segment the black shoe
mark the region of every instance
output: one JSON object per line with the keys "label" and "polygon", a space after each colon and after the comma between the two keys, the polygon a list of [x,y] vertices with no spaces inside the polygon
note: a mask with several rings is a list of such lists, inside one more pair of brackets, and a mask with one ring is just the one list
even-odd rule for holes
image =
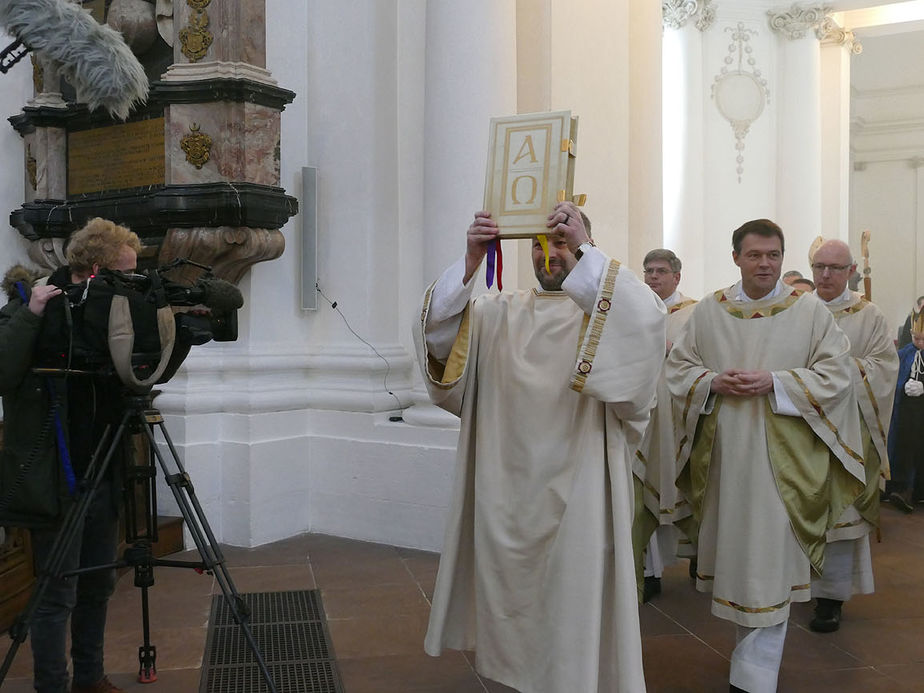
{"label": "black shoe", "polygon": [[732,684],[730,684],[730,693],[747,693],[747,691]]}
{"label": "black shoe", "polygon": [[889,500],[895,507],[904,512],[909,514],[913,512],[914,507],[911,501],[911,493],[907,491],[903,492],[894,491],[889,496]]}
{"label": "black shoe", "polygon": [[815,615],[809,625],[810,629],[815,632],[824,633],[838,631],[841,617],[842,601],[823,598],[818,598],[816,602]]}
{"label": "black shoe", "polygon": [[655,596],[661,593],[661,579],[653,576],[647,576],[644,578],[643,599],[643,603],[647,603],[649,601]]}

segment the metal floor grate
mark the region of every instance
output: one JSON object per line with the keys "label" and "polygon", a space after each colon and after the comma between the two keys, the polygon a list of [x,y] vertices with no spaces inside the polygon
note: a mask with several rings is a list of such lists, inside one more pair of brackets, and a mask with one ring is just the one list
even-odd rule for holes
{"label": "metal floor grate", "polygon": [[[319,591],[307,591],[250,593],[239,595],[250,610],[249,625],[255,640],[279,693],[344,693],[330,640]],[[268,689],[252,652],[223,595],[213,596],[199,693],[265,693]]]}

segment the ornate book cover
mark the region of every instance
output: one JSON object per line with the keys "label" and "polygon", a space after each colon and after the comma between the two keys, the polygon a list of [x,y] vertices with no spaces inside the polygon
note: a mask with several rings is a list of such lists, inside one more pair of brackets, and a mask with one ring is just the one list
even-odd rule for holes
{"label": "ornate book cover", "polygon": [[577,125],[577,117],[572,118],[570,110],[492,118],[491,123],[485,189],[485,206],[499,225],[501,238],[528,238],[547,232],[546,217],[557,202],[572,199]]}

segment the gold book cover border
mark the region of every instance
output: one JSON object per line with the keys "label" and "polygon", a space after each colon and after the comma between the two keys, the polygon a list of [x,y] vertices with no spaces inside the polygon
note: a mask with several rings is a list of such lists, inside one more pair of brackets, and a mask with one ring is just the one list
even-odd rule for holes
{"label": "gold book cover border", "polygon": [[545,224],[547,215],[564,191],[565,199],[571,199],[573,187],[577,117],[572,118],[570,110],[491,118],[485,189],[484,207],[498,223],[501,238],[530,238],[547,231]]}

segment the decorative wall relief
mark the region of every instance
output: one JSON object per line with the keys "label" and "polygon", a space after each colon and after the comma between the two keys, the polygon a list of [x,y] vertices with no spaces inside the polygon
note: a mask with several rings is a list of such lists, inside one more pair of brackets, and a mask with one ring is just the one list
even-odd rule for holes
{"label": "decorative wall relief", "polygon": [[835,44],[843,46],[852,54],[857,55],[861,54],[863,50],[863,46],[856,38],[853,32],[842,28],[836,23],[832,17],[826,15],[815,30],[816,37],[824,44]]}
{"label": "decorative wall relief", "polygon": [[210,20],[205,10],[212,0],[187,0],[187,4],[195,11],[190,15],[188,25],[179,31],[179,36],[182,53],[192,62],[197,62],[205,56],[213,41],[213,35],[208,29]]}
{"label": "decorative wall relief", "polygon": [[190,134],[185,135],[181,140],[180,146],[186,156],[186,160],[198,169],[200,169],[209,161],[212,144],[212,138],[200,131],[200,126],[196,123],[190,124]]}
{"label": "decorative wall relief", "polygon": [[[183,257],[211,267],[214,275],[236,284],[254,263],[272,260],[281,256],[285,248],[285,239],[281,231],[277,229],[245,228],[222,226],[217,227],[177,228],[168,230],[160,249],[159,264],[165,264],[175,257]],[[189,267],[189,275],[174,274],[170,277],[175,281],[191,281],[198,278],[198,271]]]}
{"label": "decorative wall relief", "polygon": [[683,28],[688,22],[695,17],[695,27],[701,31],[707,30],[713,23],[715,19],[715,10],[712,4],[712,0],[662,0],[662,21],[664,26],[676,30]]}
{"label": "decorative wall relief", "polygon": [[758,33],[754,30],[748,29],[740,21],[734,29],[729,27],[724,30],[731,33],[732,43],[729,44],[729,54],[725,57],[723,65],[712,86],[712,96],[720,113],[731,124],[736,141],[736,168],[739,184],[742,180],[743,170],[745,139],[751,125],[762,113],[769,99],[769,91],[766,80],[757,67],[749,37]]}
{"label": "decorative wall relief", "polygon": [[831,11],[830,7],[822,5],[804,6],[794,3],[790,9],[785,11],[769,10],[767,12],[771,29],[780,33],[790,39],[800,39],[805,37],[807,32],[816,29]]}
{"label": "decorative wall relief", "polygon": [[64,248],[66,242],[66,238],[45,238],[31,241],[27,249],[28,255],[33,264],[49,272],[53,272],[54,270],[67,264]]}

